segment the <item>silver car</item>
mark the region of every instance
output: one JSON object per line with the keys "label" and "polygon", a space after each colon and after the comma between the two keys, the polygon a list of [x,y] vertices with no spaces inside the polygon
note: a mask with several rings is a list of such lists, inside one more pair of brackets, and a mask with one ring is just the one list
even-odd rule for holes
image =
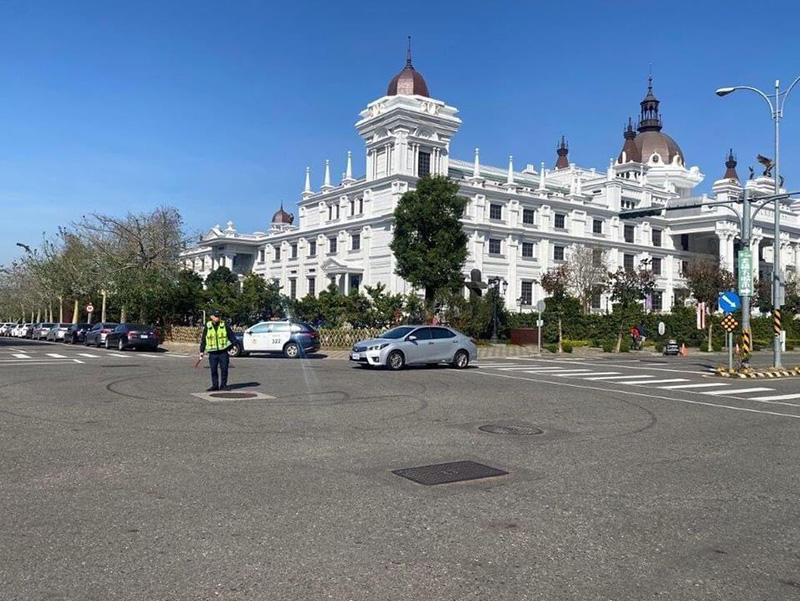
{"label": "silver car", "polygon": [[397,371],[407,365],[450,363],[456,368],[466,368],[472,360],[477,360],[477,347],[474,340],[451,328],[442,326],[409,325],[393,328],[376,338],[360,341],[353,345],[349,360],[371,366],[385,366]]}

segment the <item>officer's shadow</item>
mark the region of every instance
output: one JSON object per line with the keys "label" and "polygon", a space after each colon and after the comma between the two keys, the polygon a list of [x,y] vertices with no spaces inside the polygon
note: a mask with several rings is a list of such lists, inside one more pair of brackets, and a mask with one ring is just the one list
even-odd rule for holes
{"label": "officer's shadow", "polygon": [[243,383],[229,383],[227,387],[231,390],[260,387],[260,382],[245,382]]}

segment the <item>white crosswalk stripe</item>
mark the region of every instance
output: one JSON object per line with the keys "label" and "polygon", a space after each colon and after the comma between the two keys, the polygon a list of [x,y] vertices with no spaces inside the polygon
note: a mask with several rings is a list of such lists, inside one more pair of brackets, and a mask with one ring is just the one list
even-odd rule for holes
{"label": "white crosswalk stripe", "polygon": [[58,359],[66,359],[67,357],[63,355],[55,353],[47,353],[47,356]]}
{"label": "white crosswalk stripe", "polygon": [[784,395],[780,395],[759,397],[754,397],[747,400],[762,401],[778,401],[785,400],[800,399],[800,394],[788,394]]}
{"label": "white crosswalk stripe", "polygon": [[20,353],[13,353],[12,356],[19,359],[31,359],[31,356],[26,354]]}
{"label": "white crosswalk stripe", "polygon": [[78,355],[83,357],[90,358],[99,358],[99,355],[95,355],[88,353],[78,353]]}
{"label": "white crosswalk stripe", "polygon": [[530,366],[517,366],[511,367],[503,367],[499,368],[499,371],[519,371],[530,370],[534,369],[537,371],[562,371],[566,369],[562,367],[534,368]]}
{"label": "white crosswalk stripe", "polygon": [[666,390],[687,389],[707,388],[718,387],[723,387],[730,386],[730,384],[724,383],[704,383],[700,384],[688,384],[665,386],[659,387]]}
{"label": "white crosswalk stripe", "polygon": [[591,370],[582,369],[578,370],[569,370],[547,374],[542,375],[552,375],[564,377],[578,377],[591,374],[594,372]]}
{"label": "white crosswalk stripe", "polygon": [[633,385],[634,384],[643,384],[650,385],[670,383],[681,382],[688,382],[689,380],[681,378],[672,378],[674,379],[652,380],[641,381],[631,382],[622,382],[624,383]]}
{"label": "white crosswalk stripe", "polygon": [[751,387],[753,388],[739,389],[730,389],[710,391],[703,392],[702,394],[714,396],[718,396],[727,395],[735,396],[757,392],[761,392],[774,391],[774,388],[760,387]]}
{"label": "white crosswalk stripe", "polygon": [[[621,373],[619,372],[592,372],[591,375],[594,376],[614,375],[618,375]],[[552,375],[564,376],[566,377],[570,375],[574,375],[575,374],[570,374],[564,375],[566,374],[557,373],[559,374],[554,374]],[[575,377],[584,377],[590,374],[580,374]]]}
{"label": "white crosswalk stripe", "polygon": [[583,379],[590,380],[618,380],[641,379],[653,378],[656,376],[648,375],[622,375],[618,376],[606,376],[585,378]]}

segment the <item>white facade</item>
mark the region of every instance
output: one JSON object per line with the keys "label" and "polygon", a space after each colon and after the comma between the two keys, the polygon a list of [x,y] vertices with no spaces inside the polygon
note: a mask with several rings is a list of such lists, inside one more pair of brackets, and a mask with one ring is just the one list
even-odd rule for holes
{"label": "white facade", "polygon": [[[586,169],[567,162],[567,147],[561,143],[557,170],[529,164],[517,171],[510,156],[507,168],[480,164],[478,148],[469,162],[450,158],[450,142],[461,124],[456,108],[422,94],[391,93],[368,104],[355,125],[365,142],[364,177],[353,178],[352,154],[347,152],[347,168],[340,183],[331,184],[330,163],[326,161],[322,187],[314,192],[307,168],[305,186],[298,204],[298,223],[280,209],[268,231],[240,235],[229,221],[225,230],[216,225],[202,239],[198,246],[183,253],[184,266],[204,276],[221,265],[242,276],[251,271],[281,284],[283,293],[297,298],[318,293],[334,281],[343,294],[365,285],[383,283],[391,293],[412,293],[411,286],[395,274],[395,260],[389,247],[392,237],[392,214],[400,198],[424,175],[446,175],[460,184],[460,191],[469,201],[462,225],[469,237],[465,279],[473,268],[481,269],[483,281],[498,275],[510,283],[504,300],[510,310],[529,311],[544,294],[536,282],[546,271],[569,259],[575,246],[588,244],[602,250],[609,271],[649,258],[656,274],[658,292],[651,301],[653,310],[668,310],[675,303],[676,291],[686,286],[681,271],[694,255],[718,255],[723,266],[734,272],[738,222],[729,209],[708,207],[666,213],[666,217],[620,221],[620,210],[658,206],[693,195],[694,188],[705,179],[697,167],[687,168],[674,140],[661,133],[658,105],[651,88],[643,101],[639,135],[629,125],[623,152],[604,169]],[[797,205],[786,213],[780,249],[788,272],[800,270],[800,219]],[[754,273],[770,270],[772,211],[763,210],[754,221]],[[714,193],[720,200],[742,193],[730,167],[726,177],[714,183]],[[771,194],[774,181],[764,177],[747,182],[755,194]],[[601,297],[593,302],[596,310],[610,310],[609,298]],[[409,72],[424,83],[409,62],[398,78]],[[407,86],[396,86],[402,93],[414,85],[409,78]]]}

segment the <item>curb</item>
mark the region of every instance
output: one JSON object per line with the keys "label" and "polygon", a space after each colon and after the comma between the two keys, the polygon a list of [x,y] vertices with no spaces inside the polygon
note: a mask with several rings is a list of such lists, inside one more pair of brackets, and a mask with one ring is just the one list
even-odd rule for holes
{"label": "curb", "polygon": [[718,368],[715,373],[716,376],[725,378],[756,379],[760,378],[762,379],[800,376],[800,367],[795,367],[795,368],[779,370],[763,371],[752,371],[743,373],[737,372],[730,372],[726,369],[722,368]]}

